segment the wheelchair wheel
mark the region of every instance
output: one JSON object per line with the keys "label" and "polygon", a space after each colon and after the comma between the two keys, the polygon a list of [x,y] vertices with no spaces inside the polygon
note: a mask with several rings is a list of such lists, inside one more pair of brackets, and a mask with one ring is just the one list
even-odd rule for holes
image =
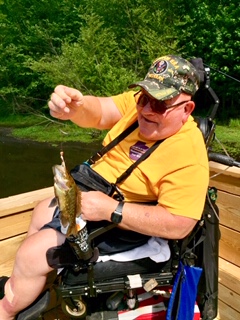
{"label": "wheelchair wheel", "polygon": [[71,317],[71,319],[85,319],[86,315],[86,304],[79,298],[75,297],[70,299],[62,300],[61,306],[63,311],[66,315]]}

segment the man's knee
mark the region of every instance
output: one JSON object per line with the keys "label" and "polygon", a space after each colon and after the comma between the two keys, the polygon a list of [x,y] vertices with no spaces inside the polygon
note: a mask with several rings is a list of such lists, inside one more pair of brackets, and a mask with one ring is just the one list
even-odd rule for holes
{"label": "man's knee", "polygon": [[30,225],[28,231],[28,236],[29,236],[39,231],[43,226],[44,225],[52,220],[54,211],[56,209],[53,207],[49,207],[50,202],[51,204],[52,197],[44,200],[43,200],[37,204],[33,211],[31,220]]}

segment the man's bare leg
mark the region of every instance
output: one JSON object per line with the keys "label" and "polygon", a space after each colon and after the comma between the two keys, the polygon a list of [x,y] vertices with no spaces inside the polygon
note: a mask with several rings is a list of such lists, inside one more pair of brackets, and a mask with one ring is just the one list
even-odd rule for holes
{"label": "man's bare leg", "polygon": [[[46,212],[46,205],[39,205],[36,209],[33,217],[32,224],[35,227],[30,227],[29,235],[21,245],[17,253],[13,270],[11,277],[7,282],[5,286],[5,296],[0,302],[0,320],[13,320],[15,315],[28,306],[39,296],[45,286],[47,275],[52,270],[47,263],[46,252],[50,247],[61,245],[65,241],[65,236],[58,232],[52,229],[45,229],[37,232],[38,227],[43,223],[50,221],[49,216],[46,222],[43,217],[41,222],[39,224],[37,217],[41,210],[42,215],[48,216],[52,215],[52,209]],[[49,202],[48,200],[45,204]]]}

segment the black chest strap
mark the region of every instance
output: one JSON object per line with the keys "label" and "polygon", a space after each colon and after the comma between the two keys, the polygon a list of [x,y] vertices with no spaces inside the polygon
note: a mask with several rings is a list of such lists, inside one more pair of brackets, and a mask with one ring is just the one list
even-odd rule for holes
{"label": "black chest strap", "polygon": [[126,129],[114,139],[107,145],[97,152],[87,160],[87,163],[91,165],[92,164],[93,164],[97,161],[105,154],[115,146],[132,132],[138,127],[138,121],[136,121]]}
{"label": "black chest strap", "polygon": [[[136,121],[126,129],[114,139],[106,146],[101,149],[101,150],[97,152],[92,156],[91,156],[87,162],[89,165],[93,164],[97,161],[105,154],[115,146],[126,137],[138,127],[138,121]],[[166,139],[162,139],[164,140],[159,140],[157,141],[135,162],[120,176],[117,179],[115,185],[119,184],[123,182],[132,172],[139,164],[147,158],[148,158],[151,153]]]}

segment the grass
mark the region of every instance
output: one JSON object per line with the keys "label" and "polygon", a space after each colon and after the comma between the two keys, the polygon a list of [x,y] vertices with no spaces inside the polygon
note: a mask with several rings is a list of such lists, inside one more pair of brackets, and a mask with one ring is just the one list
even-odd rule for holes
{"label": "grass", "polygon": [[41,142],[48,142],[53,143],[61,141],[61,142],[72,141],[87,143],[101,141],[107,132],[94,129],[89,129],[81,128],[69,121],[65,121],[53,120],[52,118],[45,116],[38,117],[34,116],[10,116],[0,120],[0,127],[7,127],[12,129],[11,132],[12,136],[23,139],[27,139],[36,141]]}
{"label": "grass", "polygon": [[[23,139],[28,139],[41,142],[50,142],[50,143],[70,141],[80,141],[84,143],[97,142],[102,141],[102,140],[106,133],[99,130],[80,128],[69,121],[64,121],[54,120],[47,116],[43,115],[35,116],[37,115],[18,116],[14,115],[3,118],[0,119],[0,127],[11,127],[12,129],[11,135]],[[216,137],[212,145],[213,151],[217,152],[224,153],[223,147],[233,158],[240,158],[240,119],[232,119],[228,125],[216,124],[216,128],[215,133]],[[221,144],[216,141],[220,140]]]}
{"label": "grass", "polygon": [[45,126],[34,125],[34,126],[23,128],[16,128],[12,130],[12,135],[16,137],[21,138],[33,140],[41,142],[50,142],[52,143],[62,141],[62,142],[71,141],[80,141],[84,143],[90,143],[90,142],[102,140],[102,135],[101,131],[94,129],[87,129],[80,128],[73,124],[68,123],[63,125],[61,124],[53,124]]}
{"label": "grass", "polygon": [[[228,154],[234,158],[236,158],[240,159],[240,119],[231,119],[228,125],[225,125],[217,124],[215,133],[216,137],[214,141],[212,146],[214,151],[218,152],[223,153],[223,147],[225,148]],[[221,144],[219,144],[217,140],[219,140]]]}

